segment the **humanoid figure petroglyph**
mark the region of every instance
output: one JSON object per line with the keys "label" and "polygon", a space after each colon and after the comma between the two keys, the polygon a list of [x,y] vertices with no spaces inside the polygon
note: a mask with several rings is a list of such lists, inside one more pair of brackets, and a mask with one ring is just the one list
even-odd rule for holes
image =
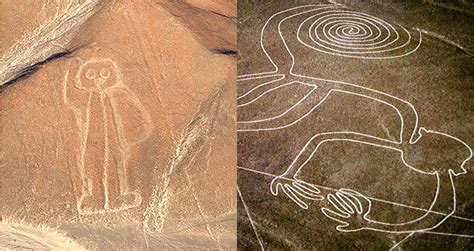
{"label": "humanoid figure petroglyph", "polygon": [[129,168],[138,168],[130,166],[128,160],[133,149],[150,136],[150,117],[139,100],[129,88],[124,84],[119,68],[113,60],[105,58],[94,58],[83,62],[73,61],[65,80],[64,93],[65,103],[74,111],[82,139],[80,153],[79,167],[83,185],[82,194],[78,202],[78,209],[80,213],[87,214],[104,211],[112,211],[130,208],[138,206],[142,199],[139,190],[130,186]]}
{"label": "humanoid figure petroglyph", "polygon": [[[339,9],[340,5],[307,5],[282,11],[272,16],[263,27],[261,35],[261,47],[274,67],[273,71],[243,75],[238,77],[239,87],[248,89],[238,96],[238,113],[252,114],[262,108],[262,104],[287,104],[284,87],[292,85],[306,94],[279,114],[258,113],[259,118],[239,118],[237,131],[244,133],[267,131],[279,131],[288,129],[309,118],[333,94],[338,93],[377,102],[396,111],[400,121],[399,135],[394,139],[380,137],[355,130],[339,131],[335,130],[317,131],[321,126],[314,125],[314,130],[310,129],[313,134],[284,173],[273,179],[270,185],[271,194],[276,195],[283,193],[303,209],[307,209],[310,201],[320,201],[324,199],[318,186],[300,180],[297,175],[313,157],[322,144],[344,141],[353,144],[361,144],[396,151],[407,168],[422,174],[435,176],[437,183],[436,194],[426,214],[408,222],[390,223],[370,220],[371,202],[367,197],[355,191],[345,188],[327,196],[328,208],[321,208],[324,215],[340,223],[336,230],[348,232],[366,229],[376,231],[394,233],[409,233],[408,239],[414,233],[430,230],[439,226],[456,211],[456,193],[454,183],[455,177],[466,173],[465,165],[472,157],[472,149],[465,143],[459,139],[447,134],[426,129],[418,125],[418,114],[414,106],[407,101],[381,91],[342,81],[325,79],[299,74],[295,68],[296,58],[290,49],[297,45],[309,46],[299,37],[304,23],[309,21],[324,22],[323,15],[330,14],[328,24],[337,23],[339,18],[344,19],[354,16],[358,19],[365,19],[368,15]],[[406,56],[417,50],[421,42],[421,33],[419,39],[410,51],[401,51],[397,54],[398,46],[384,50],[375,47],[376,56],[357,54],[357,50],[338,51],[314,48],[317,53],[328,53],[333,55],[375,60],[392,59]],[[303,15],[309,16],[297,28],[297,33],[286,33],[281,28],[285,22]],[[356,40],[362,26],[354,25],[354,20],[344,24],[340,31],[347,31],[344,36],[353,36]],[[378,24],[393,26],[371,17],[363,22],[374,21]],[[261,84],[245,87],[247,81],[261,81]],[[278,29],[270,30],[268,24],[276,21]],[[310,27],[317,27],[321,25],[309,23]],[[280,97],[282,102],[275,102],[275,97]],[[406,45],[413,38],[409,35]],[[392,54],[384,55],[389,49]],[[272,95],[279,92],[283,95]],[[279,42],[282,46],[274,46]],[[318,44],[322,41],[312,41]],[[266,49],[272,47],[272,51]]]}

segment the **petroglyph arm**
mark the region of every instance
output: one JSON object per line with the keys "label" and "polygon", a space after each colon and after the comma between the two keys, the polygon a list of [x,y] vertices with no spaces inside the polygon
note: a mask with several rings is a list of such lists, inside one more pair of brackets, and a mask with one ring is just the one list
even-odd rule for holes
{"label": "petroglyph arm", "polygon": [[149,114],[136,96],[129,90],[125,88],[114,88],[110,92],[112,97],[111,100],[112,108],[114,111],[114,119],[118,128],[118,132],[122,147],[127,147],[147,139],[151,133],[151,119]]}
{"label": "petroglyph arm", "polygon": [[77,74],[78,74],[81,62],[76,59],[72,59],[69,63],[68,68],[65,75],[63,87],[63,100],[66,106],[74,111],[76,116],[80,121],[82,125],[84,121],[88,104],[89,93],[86,91],[78,88],[78,81]]}

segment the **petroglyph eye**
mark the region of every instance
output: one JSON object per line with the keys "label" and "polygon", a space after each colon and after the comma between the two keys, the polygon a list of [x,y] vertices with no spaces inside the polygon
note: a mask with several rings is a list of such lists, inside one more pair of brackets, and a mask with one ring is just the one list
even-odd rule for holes
{"label": "petroglyph eye", "polygon": [[102,70],[101,68],[100,75],[101,77],[105,79],[108,79],[109,78],[111,74],[109,70],[105,68],[103,68]]}
{"label": "petroglyph eye", "polygon": [[85,74],[85,77],[90,80],[94,79],[95,77],[96,79],[96,72],[92,69],[88,69]]}

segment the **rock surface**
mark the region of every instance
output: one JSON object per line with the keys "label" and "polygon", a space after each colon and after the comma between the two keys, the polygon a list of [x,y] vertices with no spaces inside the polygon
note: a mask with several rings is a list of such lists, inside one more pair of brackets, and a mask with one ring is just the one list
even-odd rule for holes
{"label": "rock surface", "polygon": [[[26,2],[4,1],[1,15],[9,21],[2,22],[1,73],[3,87],[0,94],[1,142],[0,215],[4,219],[21,219],[30,224],[41,224],[58,229],[85,249],[131,249],[196,248],[234,248],[236,227],[235,168],[234,100],[235,62],[233,57],[220,51],[235,51],[235,2],[192,1],[173,5],[167,1],[54,1],[40,5],[35,1]],[[22,15],[21,22],[12,21]]]}

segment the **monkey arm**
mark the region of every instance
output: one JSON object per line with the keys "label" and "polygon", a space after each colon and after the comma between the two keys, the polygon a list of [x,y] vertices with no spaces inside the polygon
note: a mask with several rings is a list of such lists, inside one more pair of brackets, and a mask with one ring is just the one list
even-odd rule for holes
{"label": "monkey arm", "polygon": [[378,101],[390,106],[396,110],[400,117],[402,125],[400,136],[400,144],[413,143],[419,136],[418,129],[418,114],[414,106],[407,101],[386,93],[361,86],[344,82],[327,80],[300,76],[296,76],[295,78],[303,82],[315,85],[322,89],[326,90],[327,93],[332,90],[336,90],[347,93],[360,96]]}
{"label": "monkey arm", "polygon": [[365,97],[370,98],[388,105],[392,107],[396,110],[399,115],[401,120],[402,126],[400,134],[400,143],[403,144],[410,142],[411,143],[418,138],[417,132],[418,126],[418,114],[416,110],[412,104],[407,101],[398,98],[389,94],[370,89],[353,85],[339,85],[337,89],[345,91],[354,93]]}
{"label": "monkey arm", "polygon": [[348,141],[353,143],[357,143],[382,147],[393,149],[398,149],[399,145],[391,141],[376,137],[359,133],[347,131],[343,131],[339,132],[330,132],[317,134],[312,137],[305,145],[283,175],[281,175],[289,178],[293,178],[297,175],[300,170],[313,156],[322,144],[326,142],[339,141]]}

